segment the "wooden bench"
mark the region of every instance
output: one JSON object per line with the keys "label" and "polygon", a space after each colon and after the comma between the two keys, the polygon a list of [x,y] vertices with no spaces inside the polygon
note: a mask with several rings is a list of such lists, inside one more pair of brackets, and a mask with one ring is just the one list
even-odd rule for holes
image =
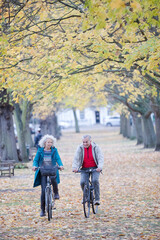
{"label": "wooden bench", "polygon": [[6,176],[11,177],[13,175],[14,177],[14,171],[15,161],[13,160],[7,160],[5,161],[1,161],[0,164],[0,177],[2,177]]}

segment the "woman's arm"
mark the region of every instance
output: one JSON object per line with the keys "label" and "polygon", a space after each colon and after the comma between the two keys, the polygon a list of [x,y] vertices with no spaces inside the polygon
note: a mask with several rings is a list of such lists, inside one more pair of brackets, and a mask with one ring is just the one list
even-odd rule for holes
{"label": "woman's arm", "polygon": [[56,162],[59,166],[59,167],[63,166],[63,164],[60,157],[57,149],[56,148],[55,157]]}
{"label": "woman's arm", "polygon": [[33,168],[39,167],[40,153],[41,152],[37,151],[36,155],[33,161]]}

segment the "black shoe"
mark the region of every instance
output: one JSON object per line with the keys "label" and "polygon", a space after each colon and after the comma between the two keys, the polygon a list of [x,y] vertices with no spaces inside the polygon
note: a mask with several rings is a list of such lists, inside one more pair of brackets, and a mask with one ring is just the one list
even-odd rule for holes
{"label": "black shoe", "polygon": [[46,216],[45,211],[41,210],[40,217],[42,217]]}
{"label": "black shoe", "polygon": [[100,201],[99,200],[95,200],[94,205],[100,205]]}
{"label": "black shoe", "polygon": [[54,194],[54,199],[59,199],[60,198],[58,193],[56,194]]}

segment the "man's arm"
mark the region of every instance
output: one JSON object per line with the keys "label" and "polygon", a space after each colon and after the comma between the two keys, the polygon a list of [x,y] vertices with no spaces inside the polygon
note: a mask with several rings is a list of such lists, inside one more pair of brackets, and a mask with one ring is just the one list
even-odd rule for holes
{"label": "man's arm", "polygon": [[97,152],[96,150],[97,154],[96,152],[97,156],[96,155],[97,158],[98,164],[97,168],[98,166],[97,171],[101,172],[100,171],[102,170],[104,162],[104,157],[102,152],[99,146],[96,146],[97,150],[96,148]]}
{"label": "man's arm", "polygon": [[82,148],[78,147],[74,156],[74,159],[72,165],[72,170],[73,172],[77,172],[80,166],[81,156],[81,149]]}

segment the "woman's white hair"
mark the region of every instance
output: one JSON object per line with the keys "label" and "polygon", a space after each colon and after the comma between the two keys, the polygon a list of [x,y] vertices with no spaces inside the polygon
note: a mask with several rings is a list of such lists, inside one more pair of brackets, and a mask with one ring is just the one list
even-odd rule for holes
{"label": "woman's white hair", "polygon": [[53,141],[53,145],[51,146],[55,146],[56,140],[57,139],[53,137],[55,136],[50,135],[46,134],[48,135],[45,135],[40,139],[39,144],[40,147],[46,147],[44,146],[46,141],[49,139],[51,139]]}

